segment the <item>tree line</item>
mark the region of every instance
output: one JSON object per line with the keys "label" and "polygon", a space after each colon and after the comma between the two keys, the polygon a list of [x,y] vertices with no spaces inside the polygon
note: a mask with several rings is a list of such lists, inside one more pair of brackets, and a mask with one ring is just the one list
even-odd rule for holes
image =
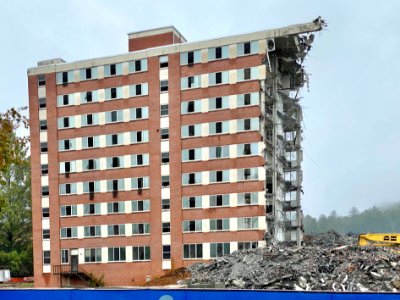
{"label": "tree line", "polygon": [[381,233],[391,233],[400,232],[400,202],[378,207],[374,206],[361,212],[357,208],[353,207],[347,216],[339,216],[336,211],[333,211],[327,216],[323,214],[316,218],[309,215],[306,215],[304,219],[304,227],[305,233],[312,234],[324,232],[331,230],[342,233],[374,233],[372,232]]}

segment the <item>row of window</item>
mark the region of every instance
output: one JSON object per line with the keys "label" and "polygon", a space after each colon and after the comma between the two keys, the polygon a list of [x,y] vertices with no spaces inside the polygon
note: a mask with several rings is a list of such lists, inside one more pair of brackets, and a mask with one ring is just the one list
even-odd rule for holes
{"label": "row of window", "polygon": [[209,221],[209,231],[226,231],[230,230],[232,222],[237,222],[237,230],[251,230],[258,229],[258,221],[259,217],[255,217],[249,217],[231,218],[204,220],[205,219],[193,220],[184,220],[182,226],[183,232],[204,232],[205,222]]}
{"label": "row of window", "polygon": [[[71,70],[72,71],[58,72],[56,75],[56,84],[67,84],[73,82],[90,80],[99,78],[99,66],[92,67],[79,69],[75,76],[75,71]],[[243,42],[236,44],[236,56],[238,57],[248,55],[257,54],[259,51],[259,41],[251,41],[249,42]],[[223,46],[208,48],[208,61],[227,59],[229,58],[229,48],[228,44]],[[180,58],[180,65],[190,65],[198,63],[201,63],[201,50],[195,50],[181,53]],[[134,60],[127,62],[128,66],[128,73],[134,73],[146,71],[148,68],[147,59],[141,59],[139,60]],[[104,70],[104,77],[119,76],[123,74],[123,63],[116,63],[103,66]],[[168,67],[168,56],[160,56],[160,68]],[[44,75],[38,75],[38,86],[44,86],[46,83]]]}
{"label": "row of window", "polygon": [[[78,78],[76,78],[73,69],[72,71],[58,72],[56,75],[56,84],[67,84],[72,82],[90,80],[99,78],[98,73],[99,75],[98,66],[94,67],[79,69],[79,72],[77,74]],[[147,71],[147,59],[141,59],[139,60],[133,60],[128,62],[128,73],[134,73]],[[104,65],[104,77],[118,76],[123,74],[123,67],[122,63],[112,64]],[[45,85],[45,82],[42,80],[38,82],[39,86]]]}
{"label": "row of window", "polygon": [[240,206],[247,205],[259,205],[259,192],[250,192],[248,193],[229,194],[211,195],[207,198],[203,196],[198,196],[182,197],[182,209],[188,209],[208,207],[228,207],[232,205],[234,197],[236,197],[236,205]]}
{"label": "row of window", "polygon": [[[91,126],[103,124],[109,124],[119,122],[126,122],[144,119],[148,119],[148,107],[139,107],[137,108],[123,109],[119,110],[96,113],[85,114],[83,115],[70,116],[58,118],[58,129],[65,129],[69,128]],[[127,116],[124,117],[125,111]],[[103,119],[103,122],[99,121]],[[81,124],[78,126],[76,125]]]}
{"label": "row of window", "polygon": [[239,132],[246,131],[259,130],[259,119],[257,116],[256,118],[252,118],[232,120],[228,120],[215,122],[195,124],[191,125],[185,125],[181,127],[181,134],[182,138],[195,137],[201,137],[203,132],[207,132],[208,135],[223,134],[228,134],[234,131]]}
{"label": "row of window", "polygon": [[[126,230],[127,226],[131,226],[131,235],[145,235],[150,234],[150,223],[135,223],[133,224],[114,224],[106,225],[106,231],[108,237],[117,236],[126,236]],[[102,237],[102,225],[95,225],[93,226],[82,226],[83,230],[83,237],[85,238],[98,237]],[[61,239],[78,238],[78,234],[79,228],[77,227],[61,227],[60,230],[60,235]],[[43,239],[50,238],[50,234],[43,232]]]}
{"label": "row of window", "polygon": [[[254,105],[259,105],[259,93],[257,92],[255,93],[250,93],[234,95],[226,96],[215,97],[206,99],[195,100],[185,101],[181,103],[181,114],[186,114],[195,113],[206,112],[223,109],[228,109],[232,107],[240,107]],[[204,107],[207,107],[207,110],[204,110]],[[230,103],[231,100],[235,103]]]}
{"label": "row of window", "polygon": [[243,144],[239,144],[216,146],[199,148],[185,149],[182,150],[182,162],[204,160],[205,155],[209,159],[228,158],[232,154],[236,152],[237,157],[252,155],[259,155],[259,143],[245,143]]}
{"label": "row of window", "polygon": [[182,185],[188,185],[205,184],[206,179],[208,178],[208,183],[231,182],[235,182],[234,177],[238,181],[255,180],[259,180],[258,173],[258,167],[253,168],[233,169],[220,170],[210,171],[203,171],[190,173],[186,173],[182,174]]}
{"label": "row of window", "polygon": [[[60,140],[58,142],[58,151],[66,151],[84,149],[89,149],[102,147],[109,146],[115,146],[126,145],[125,140],[130,144],[145,143],[149,141],[149,133],[147,129],[142,131],[134,131],[103,135],[82,137]],[[45,142],[40,144],[41,149],[41,153],[46,153],[48,150],[47,142]]]}
{"label": "row of window", "polygon": [[202,88],[202,77],[208,78],[207,80],[208,86],[213,86],[221,84],[230,84],[230,78],[234,76],[231,74],[236,74],[236,80],[232,81],[232,83],[240,82],[250,80],[256,80],[260,79],[259,76],[259,67],[257,66],[255,67],[245,68],[241,69],[221,71],[213,73],[193,75],[186,77],[181,77],[181,88],[182,90],[198,88]]}
{"label": "row of window", "polygon": [[[104,208],[104,214],[132,213],[139,212],[146,212],[150,211],[150,200],[133,200],[131,201],[122,201],[114,202],[94,203],[73,205],[66,205],[60,206],[60,216],[63,217],[74,216],[78,216],[78,206],[83,205],[83,216],[96,215],[100,215],[102,212],[102,205]],[[127,203],[130,203],[130,207],[127,206]]]}
{"label": "row of window", "polygon": [[99,102],[100,98],[100,95],[105,95],[101,97],[106,101],[125,98],[124,95],[124,89],[126,89],[125,95],[129,98],[131,97],[144,96],[148,95],[148,83],[141,83],[127,86],[121,86],[89,91],[83,91],[85,92],[66,94],[57,96],[57,106],[62,107],[83,104],[90,103]]}
{"label": "row of window", "polygon": [[77,194],[79,189],[84,193],[112,192],[119,191],[147,189],[150,185],[150,178],[147,176],[143,177],[125,178],[110,180],[91,181],[85,182],[59,184],[59,195],[68,195]]}
{"label": "row of window", "polygon": [[144,153],[142,154],[135,154],[122,156],[108,157],[88,159],[72,161],[60,162],[59,167],[59,171],[61,174],[66,173],[73,173],[78,171],[76,170],[89,171],[96,170],[100,170],[103,165],[106,170],[109,169],[119,168],[127,166],[132,167],[149,165],[149,153]]}

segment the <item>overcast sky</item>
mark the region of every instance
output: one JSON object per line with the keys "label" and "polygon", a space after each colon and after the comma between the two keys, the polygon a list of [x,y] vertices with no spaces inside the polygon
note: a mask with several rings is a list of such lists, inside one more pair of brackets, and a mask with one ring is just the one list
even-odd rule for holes
{"label": "overcast sky", "polygon": [[400,145],[400,134],[399,117],[400,61],[398,57],[400,46],[400,1],[307,1],[274,1],[270,0],[252,1],[166,1],[156,0],[148,1],[126,0],[105,1],[87,0],[58,0],[28,1],[0,1],[0,112],[10,107],[28,105],[26,69],[37,65],[37,61],[59,57],[69,62],[127,52],[127,33],[161,26],[174,25],[190,42],[308,22],[321,15],[328,22],[328,28],[316,35],[312,50],[306,61],[306,69],[310,74],[310,90],[302,92],[304,113],[303,207],[304,213],[314,216],[334,210],[345,216],[354,205],[360,210],[382,203],[388,203],[400,200],[400,160],[395,153]]}

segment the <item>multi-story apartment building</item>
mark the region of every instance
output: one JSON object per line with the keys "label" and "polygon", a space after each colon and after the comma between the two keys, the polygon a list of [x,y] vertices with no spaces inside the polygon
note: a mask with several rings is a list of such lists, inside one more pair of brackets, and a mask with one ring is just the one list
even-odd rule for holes
{"label": "multi-story apartment building", "polygon": [[35,286],[40,287],[58,287],[74,283],[74,276],[82,278],[91,273],[98,278],[103,275],[107,286],[137,285],[161,275],[167,270],[214,258],[237,250],[264,246],[271,239],[302,243],[302,215],[300,203],[302,174],[301,126],[302,114],[298,93],[307,79],[302,63],[313,42],[313,33],[324,26],[323,20],[317,19],[310,23],[205,41],[188,43],[173,26],[129,34],[129,53],[68,63],[59,58],[40,62],[28,71],[31,129],[32,198]]}

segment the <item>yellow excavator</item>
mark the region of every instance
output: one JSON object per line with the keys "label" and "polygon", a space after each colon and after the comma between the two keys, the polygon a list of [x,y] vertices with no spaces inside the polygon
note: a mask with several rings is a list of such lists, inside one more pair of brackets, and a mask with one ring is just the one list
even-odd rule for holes
{"label": "yellow excavator", "polygon": [[400,246],[400,233],[368,233],[366,234],[360,234],[358,238],[358,245],[361,246],[371,245],[378,246],[382,246],[391,247]]}

